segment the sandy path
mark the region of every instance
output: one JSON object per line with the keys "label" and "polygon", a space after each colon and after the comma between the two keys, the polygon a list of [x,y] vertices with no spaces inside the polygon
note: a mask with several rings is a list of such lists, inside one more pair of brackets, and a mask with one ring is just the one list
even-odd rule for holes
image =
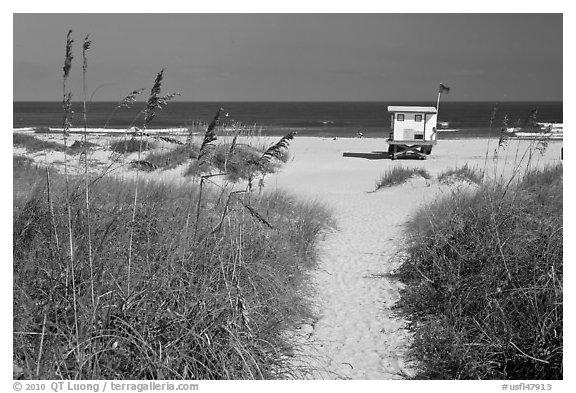
{"label": "sandy path", "polygon": [[[411,372],[404,362],[404,354],[409,340],[407,331],[403,327],[406,321],[394,317],[391,308],[398,298],[399,283],[385,276],[396,266],[393,257],[402,239],[402,226],[408,215],[431,189],[424,181],[414,181],[399,187],[374,193],[367,192],[374,188],[374,182],[383,169],[381,160],[369,160],[343,157],[337,141],[325,140],[326,149],[313,152],[297,144],[306,142],[295,141],[294,151],[298,153],[277,179],[277,185],[301,196],[320,200],[333,209],[339,229],[329,233],[320,245],[320,267],[313,277],[318,293],[316,304],[321,318],[312,326],[303,326],[302,330],[310,334],[310,339],[314,344],[307,353],[316,360],[311,364],[320,371],[314,373],[313,378],[392,379],[401,378],[401,373]],[[328,156],[323,159],[317,155],[323,153]]]}
{"label": "sandy path", "polygon": [[[403,329],[404,321],[393,316],[391,308],[398,298],[399,283],[385,276],[396,266],[393,257],[402,238],[401,228],[416,199],[420,199],[425,187],[421,184],[406,190],[409,196],[398,203],[393,193],[371,194],[359,192],[352,196],[334,194],[324,200],[335,209],[339,230],[328,235],[321,245],[321,270],[315,274],[314,279],[320,291],[319,307],[322,317],[315,325],[312,337],[320,346],[319,352],[329,358],[320,362],[320,368],[339,374],[331,376],[358,379],[390,379],[399,378],[401,372],[409,372],[404,365],[404,353],[408,340],[407,331]],[[325,372],[315,374],[316,378],[331,377]],[[387,208],[393,201],[394,207]]]}
{"label": "sandy path", "polygon": [[[344,153],[376,152],[387,149],[384,140],[297,138],[290,147],[294,159],[284,167],[281,172],[267,181],[302,197],[319,200],[333,209],[339,228],[328,234],[321,243],[319,268],[312,276],[318,292],[315,300],[320,319],[301,328],[311,344],[306,354],[315,359],[310,365],[319,370],[312,375],[316,379],[350,378],[355,379],[399,379],[413,372],[405,360],[405,353],[410,341],[409,333],[404,327],[406,321],[395,317],[391,308],[399,297],[400,282],[385,276],[400,263],[393,257],[403,242],[403,226],[418,206],[449,190],[433,181],[413,180],[406,184],[370,193],[376,180],[386,169],[396,165],[426,168],[434,178],[440,171],[467,163],[472,166],[483,167],[487,141],[442,141],[427,161],[378,159],[344,156]],[[560,143],[552,146],[548,159],[542,160],[541,164],[559,159]]]}

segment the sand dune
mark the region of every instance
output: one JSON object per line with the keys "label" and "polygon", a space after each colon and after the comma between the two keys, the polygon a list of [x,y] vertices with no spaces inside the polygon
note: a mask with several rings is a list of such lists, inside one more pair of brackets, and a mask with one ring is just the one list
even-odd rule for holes
{"label": "sand dune", "polygon": [[[303,198],[319,200],[333,209],[338,228],[328,233],[320,245],[319,269],[311,274],[317,291],[313,299],[319,318],[314,321],[304,321],[299,332],[308,344],[301,360],[317,369],[311,376],[316,379],[398,379],[413,373],[413,366],[406,361],[406,351],[410,343],[410,334],[405,328],[406,321],[395,316],[392,307],[399,297],[400,283],[387,276],[400,262],[396,255],[403,245],[403,226],[419,205],[451,190],[449,186],[439,184],[434,178],[442,171],[466,164],[486,171],[489,177],[508,176],[522,159],[524,168],[529,157],[525,152],[532,150],[531,165],[542,166],[560,160],[561,141],[550,141],[544,155],[535,150],[535,141],[509,141],[507,149],[498,151],[498,160],[493,159],[497,140],[476,139],[439,141],[427,160],[391,160],[386,156],[387,144],[384,139],[328,139],[313,137],[297,137],[290,145],[291,160],[276,174],[267,177],[265,190],[284,189]],[[413,179],[402,185],[373,192],[376,180],[385,170],[396,166],[425,168],[432,176],[431,180]],[[56,152],[31,154],[20,148],[14,148],[14,154],[25,154],[40,163],[62,166],[64,155]],[[169,181],[186,182],[191,180],[183,178],[183,167],[159,173],[142,173],[141,176]],[[110,152],[100,148],[89,157],[94,163],[91,170],[102,171],[110,157]],[[121,157],[114,172],[118,176],[135,176],[127,164],[137,156],[133,154],[128,157]],[[266,145],[275,142],[277,138],[260,138],[257,142]],[[109,142],[101,137],[97,142],[102,146]],[[77,165],[78,173],[82,173],[82,165]],[[72,157],[71,163],[79,161],[77,157]]]}

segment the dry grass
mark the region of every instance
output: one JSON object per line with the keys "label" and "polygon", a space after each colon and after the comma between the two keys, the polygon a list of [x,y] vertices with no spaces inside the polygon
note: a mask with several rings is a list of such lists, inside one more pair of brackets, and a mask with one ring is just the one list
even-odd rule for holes
{"label": "dry grass", "polygon": [[198,158],[199,151],[198,147],[191,145],[178,145],[177,147],[158,152],[159,151],[154,151],[147,154],[144,160],[152,164],[156,169],[172,169],[187,162]]}
{"label": "dry grass", "polygon": [[411,353],[421,368],[417,378],[434,379],[563,379],[563,280],[562,165],[542,170],[528,172],[518,184],[484,183],[474,192],[455,191],[415,213],[407,229],[408,245],[405,259],[398,276],[407,284],[398,307],[411,322],[415,337]]}
{"label": "dry grass", "polygon": [[[83,177],[69,175],[67,154],[92,148],[85,131],[83,141],[66,147],[72,122],[71,95],[66,86],[73,59],[71,30],[66,37],[66,55],[63,70],[63,145],[44,142],[30,135],[14,134],[14,144],[35,152],[54,148],[64,152],[64,175],[49,168],[33,167],[27,159],[14,157],[13,186],[13,360],[20,379],[256,379],[300,377],[305,370],[296,368],[291,360],[301,349],[301,343],[290,332],[302,321],[310,318],[308,271],[316,265],[315,246],[324,228],[330,224],[330,214],[319,204],[298,202],[284,192],[262,196],[222,188],[210,189],[210,175],[202,176],[199,185],[179,186],[139,181],[140,169],[168,168],[198,157],[211,157],[218,166],[224,158],[223,170],[242,178],[250,149],[238,146],[223,147],[227,152],[222,155],[212,144],[221,110],[209,125],[202,146],[180,145],[165,154],[154,152],[142,160],[141,153],[156,146],[144,131],[157,114],[176,94],[160,95],[164,69],[158,73],[142,115],[142,131],[138,139],[114,141],[110,147],[116,154],[137,153],[135,181],[123,181],[104,174],[92,178],[85,159]],[[84,103],[86,99],[87,51],[92,43],[86,35],[82,51]],[[135,90],[118,106],[131,105],[141,90]],[[262,170],[262,152],[257,152],[257,170]],[[83,117],[86,132],[87,114],[84,104]],[[280,141],[278,146],[285,149],[288,143]],[[172,144],[170,137],[157,137]]]}
{"label": "dry grass", "polygon": [[483,177],[483,173],[479,170],[475,168],[469,167],[467,163],[465,165],[452,169],[446,170],[439,174],[437,178],[440,183],[449,184],[456,182],[463,181],[478,184],[482,183]]}
{"label": "dry grass", "polygon": [[419,176],[425,179],[430,179],[431,177],[429,173],[425,169],[421,168],[408,168],[400,166],[396,166],[392,168],[385,171],[376,182],[375,190],[378,190],[382,188],[395,186],[403,183],[416,176]]}
{"label": "dry grass", "polygon": [[[134,184],[106,177],[90,190],[90,204],[94,267],[94,280],[90,279],[87,244],[86,209],[81,193],[82,179],[71,178],[72,224],[75,259],[75,292],[71,287],[72,274],[66,253],[67,240],[57,249],[53,237],[67,238],[67,202],[64,179],[55,173],[51,173],[51,197],[53,202],[56,233],[52,230],[44,170],[20,164],[14,173],[14,361],[24,369],[25,378],[44,379],[227,379],[295,377],[299,371],[289,367],[289,357],[298,352],[298,345],[283,333],[311,313],[304,296],[308,291],[305,273],[315,265],[315,245],[330,216],[321,206],[301,203],[283,193],[260,198],[250,197],[250,206],[271,224],[274,230],[262,225],[235,199],[226,199],[205,190],[197,236],[193,240],[194,208],[198,195],[195,188],[140,183],[139,207],[135,219],[131,220]],[[129,226],[134,230],[130,292],[126,292]],[[93,284],[97,304],[92,308],[89,287]],[[78,324],[78,341],[75,336],[75,319]],[[76,304],[77,317],[71,311]]]}
{"label": "dry grass", "polygon": [[147,139],[132,138],[128,140],[123,137],[121,139],[117,140],[111,142],[110,146],[111,150],[117,153],[124,154],[135,153],[135,152],[151,150],[156,148],[156,143]]}
{"label": "dry grass", "polygon": [[26,150],[30,152],[49,151],[49,150],[62,152],[66,150],[66,147],[62,144],[54,142],[48,141],[44,141],[35,137],[31,135],[19,133],[13,133],[13,145],[26,148]]}

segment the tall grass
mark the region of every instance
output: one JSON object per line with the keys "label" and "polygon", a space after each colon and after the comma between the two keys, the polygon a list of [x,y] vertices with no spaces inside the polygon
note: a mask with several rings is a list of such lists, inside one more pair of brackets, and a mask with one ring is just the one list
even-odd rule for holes
{"label": "tall grass", "polygon": [[[95,379],[179,379],[284,378],[297,371],[288,369],[287,358],[298,347],[284,332],[310,313],[304,294],[306,273],[314,264],[315,243],[328,220],[328,213],[318,205],[303,204],[284,194],[276,193],[251,203],[275,229],[269,229],[251,216],[239,203],[231,199],[223,225],[215,233],[224,205],[210,192],[205,190],[205,200],[212,208],[203,210],[196,242],[192,241],[192,233],[185,231],[187,215],[197,194],[196,188],[140,183],[140,207],[132,220],[134,184],[110,178],[103,179],[89,192],[94,250],[94,280],[90,275],[87,244],[87,211],[80,192],[71,195],[72,225],[75,249],[75,289],[69,286],[71,276],[50,239],[50,223],[42,170],[24,165],[14,171],[14,360],[25,369],[27,379],[32,377],[34,366],[40,364],[38,378]],[[53,173],[51,183],[57,231],[62,237],[67,230],[65,186],[63,177]],[[127,292],[125,284],[129,274],[127,263],[130,228],[133,232],[131,291]],[[91,306],[90,283],[94,283],[96,307]],[[43,337],[43,361],[36,351]],[[78,336],[75,340],[74,319],[78,322]],[[72,311],[74,302],[78,306],[76,319]]]}
{"label": "tall grass", "polygon": [[440,173],[437,178],[440,183],[448,184],[459,181],[466,181],[471,183],[480,184],[483,180],[483,175],[482,171],[464,164],[465,165],[455,168],[446,170]]}
{"label": "tall grass", "polygon": [[[64,165],[66,192],[67,221],[69,254],[68,256],[71,279],[73,299],[72,307],[74,315],[74,333],[75,343],[79,344],[79,331],[77,314],[76,289],[75,258],[73,237],[72,230],[72,217],[70,197],[67,148],[67,137],[72,124],[73,114],[71,100],[72,96],[71,92],[66,93],[67,87],[67,82],[70,72],[73,58],[72,49],[73,40],[71,39],[72,29],[67,32],[65,57],[62,80],[63,108],[63,140],[65,148],[64,151]],[[37,377],[39,374],[39,367],[42,356],[38,356]],[[49,172],[46,171],[48,188],[50,189],[50,183]],[[44,327],[42,333],[42,345],[44,342]],[[48,199],[52,202],[52,197],[49,192]],[[41,355],[43,347],[41,344],[39,350]],[[51,210],[50,214],[53,214]]]}
{"label": "tall grass", "polygon": [[13,133],[13,145],[23,147],[30,152],[37,152],[46,151],[50,150],[63,152],[67,149],[64,145],[56,142],[44,141],[35,137],[31,135],[19,133]]}
{"label": "tall grass", "polygon": [[[165,69],[163,68],[157,75],[149,95],[144,112],[143,128],[140,137],[137,162],[141,161],[142,148],[144,135],[147,127],[156,116],[157,112],[162,109],[165,105],[173,99],[178,94],[171,94],[164,96],[160,96],[163,77]],[[138,206],[139,178],[140,166],[137,165],[136,180],[134,186],[134,197],[132,211],[132,224],[129,229],[130,235],[128,245],[128,261],[127,294],[131,295],[131,277],[132,255],[132,249],[134,237],[134,224]]]}
{"label": "tall grass", "polygon": [[88,65],[87,57],[86,53],[90,47],[92,42],[89,38],[89,35],[86,35],[83,44],[82,50],[83,64],[82,68],[83,72],[82,86],[83,94],[83,119],[84,131],[82,144],[84,149],[83,153],[84,157],[84,178],[85,202],[87,218],[86,223],[87,228],[88,250],[88,258],[90,267],[92,307],[95,307],[94,289],[93,270],[92,245],[91,240],[91,222],[89,196],[89,185],[90,181],[88,171],[88,143],[87,120],[86,91],[86,77]]}
{"label": "tall grass", "polygon": [[265,152],[253,146],[244,144],[237,144],[234,146],[227,143],[217,145],[209,161],[211,165],[222,171],[226,172],[229,179],[236,181],[242,179],[248,180],[257,173],[273,173],[279,167],[279,163],[267,160],[265,161],[260,160]]}
{"label": "tall grass", "polygon": [[86,149],[90,149],[98,146],[96,143],[76,141],[68,147],[63,144],[56,142],[42,140],[32,135],[21,133],[13,133],[13,145],[25,148],[29,152],[33,153],[40,152],[54,151],[59,152],[66,152],[68,155],[85,154]]}
{"label": "tall grass", "polygon": [[140,152],[149,150],[153,149],[157,146],[154,141],[144,140],[139,140],[135,138],[132,138],[128,140],[121,136],[118,140],[113,140],[110,144],[111,151],[121,154]]}
{"label": "tall grass", "polygon": [[193,145],[179,145],[174,148],[159,152],[154,151],[147,154],[144,160],[152,164],[155,168],[164,169],[172,169],[191,160],[197,159],[199,154],[199,148]]}
{"label": "tall grass", "polygon": [[406,284],[398,309],[410,320],[415,337],[412,347],[412,356],[421,365],[417,378],[432,379],[561,379],[563,374],[563,279],[562,164],[541,170],[533,170],[524,175],[518,183],[485,182],[474,193],[456,191],[417,211],[407,228],[408,245],[404,262],[399,271],[399,276]]}
{"label": "tall grass", "polygon": [[386,170],[380,177],[376,182],[375,189],[376,190],[387,187],[390,187],[402,184],[414,177],[419,176],[425,179],[430,179],[431,175],[423,168],[408,168],[400,166],[396,166]]}
{"label": "tall grass", "polygon": [[[218,192],[203,186],[212,175],[203,175],[200,185],[176,186],[143,181],[137,176],[133,182],[102,175],[89,179],[86,162],[83,176],[70,176],[67,164],[67,139],[72,117],[71,96],[66,85],[72,63],[72,38],[68,31],[63,81],[64,145],[53,145],[65,153],[65,174],[32,166],[29,161],[15,156],[13,175],[13,308],[13,356],[15,368],[27,379],[253,379],[300,377],[305,370],[296,368],[290,360],[302,347],[297,338],[287,333],[309,317],[307,272],[315,265],[315,246],[324,228],[330,224],[330,215],[324,207],[314,203],[300,203],[285,192],[252,197],[245,191],[235,191],[219,186]],[[142,114],[143,128],[139,140],[121,141],[111,146],[116,153],[138,152],[138,163],[149,139],[145,134],[146,128],[161,108],[174,98],[175,94],[160,95],[164,69],[157,76]],[[167,156],[152,152],[146,159],[165,161],[165,168],[204,155],[214,157],[215,128],[218,123],[220,110],[208,127],[202,147],[179,145]],[[288,148],[286,138],[257,156],[258,169],[281,149]],[[32,149],[50,146],[33,137],[15,134],[14,142]],[[225,145],[224,173],[230,172],[234,155],[243,148]],[[91,42],[86,35],[83,48],[83,89],[85,102],[87,61],[86,54]],[[86,109],[84,105],[84,139],[76,148],[87,154]],[[135,99],[137,90],[127,99],[127,106]]]}

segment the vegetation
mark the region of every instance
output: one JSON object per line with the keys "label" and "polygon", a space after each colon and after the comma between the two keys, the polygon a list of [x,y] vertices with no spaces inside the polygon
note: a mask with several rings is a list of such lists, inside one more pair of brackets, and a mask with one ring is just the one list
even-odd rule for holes
{"label": "vegetation", "polygon": [[117,153],[123,154],[132,153],[154,149],[156,146],[154,142],[149,140],[145,138],[134,137],[128,140],[123,137],[120,139],[112,142],[110,146],[111,150]]}
{"label": "vegetation", "polygon": [[390,187],[401,184],[405,182],[411,178],[417,176],[423,177],[425,179],[430,179],[431,177],[429,173],[425,169],[421,168],[408,168],[400,166],[396,166],[390,169],[389,169],[384,172],[377,181],[375,191],[385,187]]}
{"label": "vegetation", "polygon": [[405,259],[397,274],[406,284],[398,308],[411,322],[415,337],[411,353],[421,368],[416,378],[433,379],[562,379],[563,369],[563,278],[562,165],[529,172],[516,184],[485,183],[473,193],[457,191],[440,199],[417,212],[407,228],[408,245]]}
{"label": "vegetation", "polygon": [[49,127],[43,126],[39,126],[41,127],[35,127],[34,129],[34,133],[41,134],[53,133],[55,131],[51,131]]}
{"label": "vegetation", "polygon": [[[164,153],[151,153],[143,160],[141,152],[154,148],[155,142],[144,132],[156,115],[176,94],[160,95],[164,69],[158,73],[142,114],[142,136],[113,142],[110,149],[119,154],[138,152],[135,181],[126,181],[102,174],[94,178],[85,159],[83,176],[70,175],[68,153],[83,152],[94,145],[87,140],[86,85],[87,51],[92,43],[86,35],[83,45],[84,139],[67,146],[72,119],[71,94],[66,88],[73,57],[71,31],[67,32],[62,84],[64,120],[63,144],[41,141],[30,135],[14,134],[14,143],[33,151],[52,149],[64,152],[64,173],[31,165],[31,161],[15,155],[13,175],[13,354],[15,378],[34,379],[255,379],[296,377],[307,371],[292,364],[290,359],[302,348],[297,337],[287,333],[311,316],[307,273],[315,264],[315,246],[324,228],[331,224],[330,213],[318,203],[300,203],[285,192],[255,196],[248,191],[233,191],[211,182],[211,174],[201,175],[199,184],[180,186],[141,181],[138,175],[142,168],[169,168],[194,158],[202,165],[222,165],[224,173],[252,178],[256,172],[243,169],[254,165],[259,172],[286,151],[291,133],[263,152],[233,143],[220,148],[213,145],[221,108],[208,126],[201,148],[186,144]],[[142,89],[131,92],[116,109],[132,104]],[[156,137],[170,143],[178,143],[170,137]]]}
{"label": "vegetation", "polygon": [[94,143],[77,141],[70,146],[55,142],[42,140],[32,135],[20,133],[13,133],[13,145],[23,147],[29,152],[52,151],[63,152],[72,155],[83,153],[85,148],[93,148],[99,145]]}
{"label": "vegetation", "polygon": [[48,151],[46,150],[60,151],[62,152],[66,150],[66,147],[62,144],[56,142],[46,141],[37,138],[32,135],[20,133],[13,133],[13,145],[16,146],[25,147],[27,151],[31,152]]}
{"label": "vegetation", "polygon": [[465,164],[465,165],[452,169],[446,170],[439,174],[437,178],[440,183],[448,184],[459,181],[466,181],[471,183],[480,184],[483,179],[483,173],[480,171]]}
{"label": "vegetation", "polygon": [[[25,371],[25,378],[44,379],[67,378],[100,379],[208,379],[279,378],[298,371],[287,368],[288,356],[298,347],[283,333],[310,313],[304,294],[306,273],[314,264],[314,247],[322,229],[329,221],[329,214],[320,205],[299,203],[289,196],[279,193],[249,201],[253,210],[261,212],[259,219],[243,206],[247,201],[205,192],[198,224],[194,222],[198,189],[149,183],[140,185],[140,203],[135,220],[131,221],[134,184],[111,178],[102,179],[90,191],[90,205],[94,271],[90,272],[88,253],[87,211],[79,191],[71,195],[73,248],[75,265],[72,272],[67,247],[66,185],[63,176],[52,172],[48,191],[45,170],[23,164],[14,168],[14,359]],[[132,263],[129,277],[127,263],[130,226],[134,232]],[[70,178],[72,189],[83,180]],[[262,225],[260,218],[271,226]]]}
{"label": "vegetation", "polygon": [[171,169],[185,163],[190,160],[197,159],[199,152],[199,148],[193,145],[179,145],[174,148],[159,152],[155,151],[148,153],[144,159],[145,161],[151,163],[155,168],[164,169]]}
{"label": "vegetation", "polygon": [[248,179],[260,172],[264,174],[275,172],[279,165],[275,162],[267,160],[261,160],[264,151],[250,145],[242,144],[238,144],[232,149],[230,144],[225,143],[217,146],[209,160],[210,164],[219,170],[227,173],[229,179],[234,181],[242,179]]}

